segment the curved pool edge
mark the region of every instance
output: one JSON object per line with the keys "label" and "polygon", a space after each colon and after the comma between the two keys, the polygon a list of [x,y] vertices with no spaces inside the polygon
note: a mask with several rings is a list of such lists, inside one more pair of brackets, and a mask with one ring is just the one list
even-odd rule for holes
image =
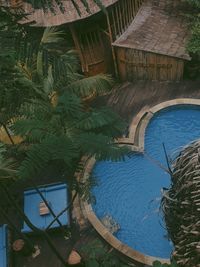
{"label": "curved pool edge", "polygon": [[[144,113],[142,117],[138,121],[134,122],[132,120],[132,122],[129,128],[129,135],[128,139],[130,143],[130,138],[135,141],[134,146],[136,146],[140,151],[144,150],[145,132],[148,125],[150,121],[156,113],[160,111],[169,107],[180,105],[193,105],[200,106],[200,99],[184,98],[179,98],[177,99],[169,100],[158,104],[148,109],[143,112]],[[135,129],[135,130],[132,129],[136,128]]]}
{"label": "curved pool edge", "polygon": [[[182,105],[195,105],[200,106],[200,99],[184,98],[180,98],[163,102],[150,108],[143,110],[137,114],[130,125],[129,130],[129,138],[121,138],[116,141],[120,144],[131,146],[132,150],[136,152],[142,152],[144,149],[144,144],[145,132],[148,125],[154,114],[161,110],[171,106]],[[106,227],[103,225],[94,212],[90,203],[80,200],[81,209],[84,215],[95,229],[105,241],[121,253],[127,256],[128,258],[146,265],[152,266],[154,261],[159,261],[163,264],[165,263],[169,264],[171,259],[166,259],[157,257],[153,257],[139,252],[133,249],[127,245],[123,243],[108,231]],[[83,181],[88,178],[91,172],[95,163],[96,162],[94,158],[90,158],[90,159],[86,161],[83,177]],[[79,212],[80,215],[80,209]]]}

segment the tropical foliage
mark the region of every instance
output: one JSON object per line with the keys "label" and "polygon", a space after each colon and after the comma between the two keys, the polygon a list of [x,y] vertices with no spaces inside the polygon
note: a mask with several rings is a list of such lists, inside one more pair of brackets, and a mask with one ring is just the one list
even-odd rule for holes
{"label": "tropical foliage", "polygon": [[90,243],[82,248],[82,253],[86,255],[88,255],[87,259],[85,262],[85,267],[116,267],[114,266],[121,267],[127,267],[130,265],[126,264],[116,256],[114,251],[108,251],[108,247],[100,240],[96,240],[98,239],[91,241],[90,242]]}
{"label": "tropical foliage", "polygon": [[0,182],[3,182],[12,179],[12,180],[16,177],[17,173],[16,168],[16,162],[12,159],[6,156],[6,148],[4,144],[0,143]]}
{"label": "tropical foliage", "polygon": [[[20,110],[21,114],[20,118],[14,125],[12,129],[17,135],[21,135],[28,146],[27,157],[22,163],[20,170],[20,177],[32,177],[36,174],[50,162],[60,161],[66,166],[68,170],[74,172],[77,163],[83,155],[94,156],[99,160],[112,159],[117,160],[122,158],[127,151],[127,149],[116,145],[113,140],[120,135],[124,129],[124,125],[118,115],[117,115],[107,108],[91,108],[85,100],[92,95],[97,95],[110,91],[112,84],[112,79],[104,74],[86,78],[78,72],[78,67],[77,58],[73,51],[67,51],[63,54],[61,50],[56,49],[56,68],[53,61],[51,60],[54,55],[52,53],[52,44],[58,44],[63,39],[63,33],[53,28],[47,28],[44,32],[37,53],[33,54],[32,63],[35,59],[35,69],[29,70],[26,62],[19,62],[23,67],[28,72],[35,89],[35,97],[26,101]],[[51,49],[48,57],[44,58],[42,54]]]}
{"label": "tropical foliage", "polygon": [[16,51],[16,42],[18,37],[20,37],[23,31],[23,28],[17,24],[17,20],[22,17],[20,13],[14,15],[10,13],[8,9],[2,7],[0,10],[0,15],[1,19],[0,26],[0,90],[1,94],[0,103],[0,125],[6,125],[12,117],[16,116],[19,111],[19,109],[25,98],[33,95],[33,87],[31,82],[24,75],[18,66],[16,60],[17,56]]}
{"label": "tropical foliage", "polygon": [[192,34],[190,40],[188,44],[188,50],[193,53],[197,53],[200,54],[200,1],[198,0],[184,0],[188,5],[187,12],[186,12],[191,24],[191,32]]}
{"label": "tropical foliage", "polygon": [[[0,88],[2,97],[0,107],[3,124],[11,123],[12,131],[23,136],[23,141],[19,146],[9,147],[7,152],[4,146],[0,146],[0,175],[1,179],[25,178],[33,178],[50,163],[62,167],[72,178],[74,173],[83,167],[78,163],[83,155],[94,156],[98,159],[121,159],[128,150],[115,144],[115,138],[119,136],[124,129],[124,124],[119,117],[107,108],[97,108],[90,105],[89,100],[99,95],[109,92],[113,84],[112,80],[109,76],[101,75],[85,78],[81,73],[76,53],[68,49],[61,49],[64,38],[63,33],[54,28],[47,28],[38,42],[29,38],[28,33],[14,22],[15,18],[6,10],[2,8],[7,21],[1,28],[0,36],[1,40],[5,45],[1,51],[2,60],[1,65],[1,77],[3,84]],[[2,187],[10,201],[20,216],[37,232],[37,228],[32,225],[16,202],[8,188]],[[42,234],[63,264],[64,261],[52,243],[47,233]],[[87,184],[79,185],[78,190],[86,197],[88,188],[93,184],[92,180]],[[23,42],[18,43],[19,50],[14,49],[18,35]],[[12,42],[6,42],[8,35],[13,36]],[[14,160],[10,160],[10,155],[18,159],[17,166]],[[73,189],[77,189],[76,183]]]}
{"label": "tropical foliage", "polygon": [[157,261],[156,260],[153,264],[153,267],[178,267],[178,265],[174,262],[170,263],[172,264],[166,264],[168,263],[162,264],[161,262]]}

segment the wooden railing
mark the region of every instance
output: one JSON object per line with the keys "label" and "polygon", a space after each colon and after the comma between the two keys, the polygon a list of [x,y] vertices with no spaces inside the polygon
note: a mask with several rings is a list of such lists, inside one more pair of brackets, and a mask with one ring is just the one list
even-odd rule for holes
{"label": "wooden railing", "polygon": [[124,33],[130,24],[131,24],[137,13],[144,0],[120,0],[109,9],[109,17],[111,25],[113,41],[115,41],[120,35]]}

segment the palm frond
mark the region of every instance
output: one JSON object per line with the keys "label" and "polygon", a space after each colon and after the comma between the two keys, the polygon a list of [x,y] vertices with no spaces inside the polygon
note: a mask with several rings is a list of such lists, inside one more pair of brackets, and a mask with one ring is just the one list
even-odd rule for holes
{"label": "palm frond", "polygon": [[[119,123],[119,116],[107,108],[103,108],[99,110],[93,110],[84,114],[84,116],[77,122],[76,127],[86,131],[96,129],[107,126],[108,128],[111,124],[113,128],[113,125],[118,121]],[[121,124],[120,126],[121,130],[124,129],[124,124]],[[118,124],[118,128],[119,130],[119,126]]]}
{"label": "palm frond", "polygon": [[63,40],[63,35],[65,34],[61,31],[57,29],[59,28],[55,27],[49,27],[45,28],[41,41],[41,45],[43,45],[51,43],[58,43]]}
{"label": "palm frond", "polygon": [[47,130],[49,126],[48,122],[45,123],[45,121],[37,120],[32,119],[32,120],[25,119],[21,119],[21,120],[16,121],[12,128],[17,135],[22,135],[20,136],[25,137],[29,135],[33,135],[34,131],[36,130],[44,133],[42,134],[45,135]]}
{"label": "palm frond", "polygon": [[19,173],[20,177],[25,178],[34,177],[42,170],[47,166],[50,161],[59,160],[65,162],[66,166],[70,169],[73,164],[73,160],[77,158],[77,155],[79,155],[79,151],[76,145],[67,138],[63,136],[58,137],[54,136],[48,136],[47,138],[43,140],[40,144],[32,145],[30,149],[27,153],[27,157],[26,158],[22,163],[19,169]]}
{"label": "palm frond", "polygon": [[106,93],[110,91],[113,84],[113,81],[111,77],[107,75],[103,74],[99,74],[99,75],[94,76],[81,79],[72,83],[66,87],[65,86],[65,90],[68,90],[74,93],[83,98],[95,93],[98,95],[101,95]]}
{"label": "palm frond", "polygon": [[86,133],[81,133],[78,138],[78,140],[76,140],[80,147],[81,151],[83,155],[94,156],[98,160],[111,160],[116,161],[123,160],[126,155],[130,151],[128,147],[124,146],[118,146],[117,144],[113,143],[113,141],[112,137],[109,137],[102,134]]}
{"label": "palm frond", "polygon": [[79,97],[72,93],[67,93],[67,92],[58,98],[58,103],[56,107],[55,112],[59,112],[61,114],[65,116],[79,117],[81,115],[83,108],[83,106]]}
{"label": "palm frond", "polygon": [[54,90],[54,81],[52,73],[52,66],[50,65],[48,69],[48,74],[46,78],[45,78],[43,82],[44,86],[43,84],[44,92],[47,95],[53,94],[52,93]]}
{"label": "palm frond", "polygon": [[16,171],[17,166],[16,162],[14,160],[6,158],[5,156],[6,150],[6,148],[4,144],[0,143],[0,179],[12,179],[16,178],[17,174],[17,169]]}

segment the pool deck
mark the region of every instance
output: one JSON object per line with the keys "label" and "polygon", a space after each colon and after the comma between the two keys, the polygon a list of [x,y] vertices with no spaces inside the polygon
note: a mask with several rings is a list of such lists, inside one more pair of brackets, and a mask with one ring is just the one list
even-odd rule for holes
{"label": "pool deck", "polygon": [[108,96],[103,99],[104,104],[105,103],[118,113],[129,123],[132,119],[139,111],[145,107],[151,107],[168,100],[179,98],[189,98],[200,99],[200,81],[190,81],[174,82],[142,81],[137,81],[133,83],[126,83],[120,86],[117,86],[115,90]]}

